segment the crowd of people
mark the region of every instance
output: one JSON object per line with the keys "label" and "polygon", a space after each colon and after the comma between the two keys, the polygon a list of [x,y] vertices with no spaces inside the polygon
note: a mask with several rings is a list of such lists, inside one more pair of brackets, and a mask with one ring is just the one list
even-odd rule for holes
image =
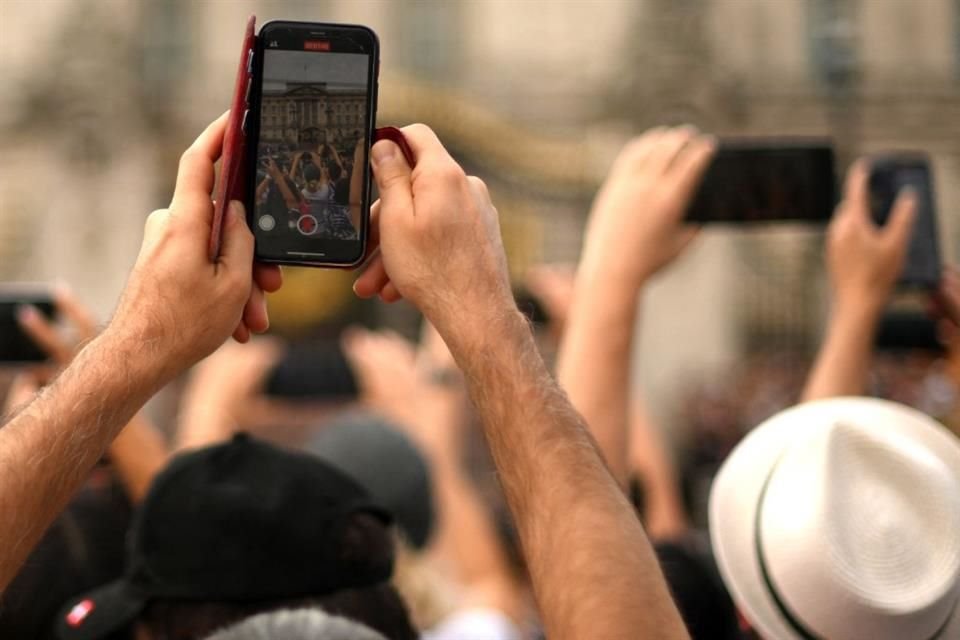
{"label": "crowd of people", "polygon": [[356,142],[348,149],[338,150],[335,145],[324,143],[303,145],[303,149],[291,149],[290,145],[262,145],[258,151],[260,166],[257,173],[254,198],[257,220],[266,215],[271,221],[263,231],[271,231],[277,227],[277,221],[283,221],[279,228],[281,232],[285,229],[308,236],[317,236],[324,239],[354,240],[358,236],[360,191],[363,183],[353,169],[363,148],[360,142]]}
{"label": "crowd of people", "polygon": [[[917,202],[909,192],[898,197],[889,223],[880,229],[869,220],[866,162],[853,164],[828,233],[825,253],[832,294],[831,313],[822,345],[791,405],[734,437],[718,426],[705,446],[719,470],[709,495],[709,532],[692,524],[678,466],[630,380],[635,337],[645,286],[696,239],[683,216],[716,149],[716,140],[689,127],[655,128],[625,145],[593,204],[577,269],[540,268],[528,284],[552,319],[548,331],[536,336],[512,292],[496,209],[482,180],[467,175],[424,124],[402,129],[417,159],[416,176],[393,141],[379,141],[371,150],[371,169],[380,193],[370,254],[353,287],[359,297],[410,301],[424,316],[417,342],[388,331],[351,328],[340,339],[357,398],[305,402],[267,393],[267,377],[284,355],[284,345],[268,335],[266,295],[282,287],[281,271],[253,261],[253,240],[240,202],[228,207],[222,255],[211,264],[206,249],[214,207],[210,197],[227,116],[211,124],[182,156],[172,204],[148,218],[141,252],[110,321],[101,328],[71,293],[59,289],[56,299],[77,340],[70,340],[30,307],[19,313],[22,326],[49,354],[53,368],[23,373],[8,394],[0,453],[0,638],[201,640],[338,639],[498,640],[607,638],[960,639],[960,440],[919,408],[864,395],[883,388],[869,377],[874,338],[904,261]],[[338,193],[322,166],[302,155],[273,170],[292,193]],[[142,410],[147,400],[189,371],[172,438],[155,428]],[[960,352],[960,274],[947,267],[939,296],[947,354]],[[698,408],[702,422],[726,425],[720,402]],[[941,383],[957,392],[956,360],[942,367]],[[555,366],[545,364],[544,346],[556,353]]]}

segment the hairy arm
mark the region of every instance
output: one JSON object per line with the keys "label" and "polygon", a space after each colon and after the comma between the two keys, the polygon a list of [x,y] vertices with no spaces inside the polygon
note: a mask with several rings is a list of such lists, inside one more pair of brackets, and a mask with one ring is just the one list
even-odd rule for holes
{"label": "hairy arm", "polygon": [[480,415],[508,502],[515,519],[548,637],[562,640],[589,637],[616,638],[686,638],[684,626],[673,605],[650,544],[627,499],[608,470],[584,422],[548,372],[537,351],[530,331],[519,311],[512,310],[484,325],[473,344],[448,341],[466,377],[469,391]]}
{"label": "hairy arm", "polygon": [[807,380],[802,397],[804,401],[843,395],[862,395],[865,390],[875,332],[885,304],[902,270],[916,209],[916,201],[912,194],[899,194],[887,225],[878,229],[870,219],[867,188],[868,166],[861,160],[850,169],[843,199],[828,230],[826,258],[833,294],[833,302],[825,338]]}
{"label": "hairy arm", "polygon": [[[214,164],[220,152],[227,113],[208,127],[182,157],[174,197],[169,210],[157,210],[148,217],[141,251],[109,327],[78,354],[58,378],[0,430],[0,592],[7,586],[28,554],[118,432],[159,387],[214,350],[233,332],[240,340],[248,339],[250,331],[265,331],[268,321],[262,293],[280,287],[280,272],[270,268],[253,269],[253,237],[243,220],[242,204],[232,203],[225,218],[223,252],[213,265],[205,251],[211,229]],[[204,318],[204,322],[183,322],[182,318]],[[177,300],[176,309],[168,301]]]}
{"label": "hairy arm", "polygon": [[143,362],[142,347],[136,340],[107,332],[89,344],[51,386],[45,389],[0,430],[0,539],[0,592],[8,585],[27,556],[120,430],[159,386],[156,376],[137,364]]}
{"label": "hairy arm", "polygon": [[380,141],[372,148],[372,163],[381,196],[381,212],[378,218],[380,250],[353,287],[359,295],[411,299],[437,329],[465,376],[468,391],[477,408],[518,531],[547,635],[553,640],[588,638],[685,638],[686,633],[640,523],[605,464],[581,417],[549,374],[536,349],[532,333],[513,301],[496,210],[482,181],[466,176],[427,127],[415,125],[402,129],[418,161],[412,171],[393,141]]}

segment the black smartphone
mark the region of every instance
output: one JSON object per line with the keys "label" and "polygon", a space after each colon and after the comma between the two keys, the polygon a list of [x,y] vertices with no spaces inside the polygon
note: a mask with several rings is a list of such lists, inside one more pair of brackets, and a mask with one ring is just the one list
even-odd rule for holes
{"label": "black smartphone", "polygon": [[786,221],[824,223],[830,219],[837,199],[834,151],[829,141],[820,139],[765,139],[761,140],[721,140],[714,157],[688,210],[686,220],[698,223],[746,223]]}
{"label": "black smartphone", "polygon": [[917,151],[873,156],[870,161],[869,191],[871,214],[875,223],[882,225],[886,223],[898,194],[905,188],[912,188],[916,194],[918,207],[904,268],[898,283],[902,287],[935,289],[939,286],[942,267],[940,257],[932,172],[927,156]]}
{"label": "black smartphone", "polygon": [[256,259],[260,262],[331,267],[353,267],[363,259],[368,231],[371,182],[368,157],[375,125],[380,47],[374,31],[362,26],[274,21],[261,27],[253,58],[248,135],[247,199],[248,221],[256,242]]}
{"label": "black smartphone", "polygon": [[0,363],[11,364],[35,363],[46,361],[49,357],[33,340],[21,330],[17,317],[18,309],[24,305],[32,305],[48,318],[53,319],[56,311],[54,301],[48,288],[42,285],[2,283],[0,287]]}

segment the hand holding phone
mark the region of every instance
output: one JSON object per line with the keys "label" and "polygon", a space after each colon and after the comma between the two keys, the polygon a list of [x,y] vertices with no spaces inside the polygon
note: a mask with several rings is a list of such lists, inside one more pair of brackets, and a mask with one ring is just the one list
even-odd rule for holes
{"label": "hand holding phone", "polygon": [[870,169],[867,162],[860,161],[851,166],[845,184],[844,197],[827,231],[825,256],[836,308],[841,311],[856,309],[856,315],[862,315],[861,311],[879,315],[888,300],[903,267],[916,211],[916,201],[906,193],[898,197],[888,224],[879,228],[871,219],[868,185]]}

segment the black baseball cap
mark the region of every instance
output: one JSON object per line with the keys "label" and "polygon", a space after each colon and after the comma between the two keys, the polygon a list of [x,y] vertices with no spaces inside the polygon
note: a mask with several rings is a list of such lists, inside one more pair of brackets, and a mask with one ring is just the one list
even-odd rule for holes
{"label": "black baseball cap", "polygon": [[354,481],[314,456],[283,450],[240,434],[228,443],[177,456],[155,480],[134,522],[129,537],[125,575],[120,579],[69,601],[58,616],[57,631],[62,640],[92,640],[103,637],[131,623],[152,599],[253,602],[324,595],[341,589],[369,586],[383,582],[392,575],[392,557],[342,559],[337,550],[347,517],[364,511],[388,524],[389,514],[372,503],[367,493]]}

